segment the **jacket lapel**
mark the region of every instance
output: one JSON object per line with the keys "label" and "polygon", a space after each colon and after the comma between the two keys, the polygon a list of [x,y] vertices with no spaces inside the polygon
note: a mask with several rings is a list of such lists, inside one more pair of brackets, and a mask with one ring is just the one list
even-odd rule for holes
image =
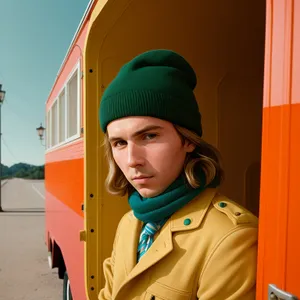
{"label": "jacket lapel", "polygon": [[168,222],[162,227],[161,231],[149,249],[131,271],[128,276],[130,280],[137,276],[149,268],[160,260],[172,251],[173,247],[172,234],[171,229],[170,222]]}
{"label": "jacket lapel", "polygon": [[123,260],[125,269],[127,276],[132,270],[135,266],[137,262],[137,249],[141,230],[142,226],[142,222],[135,218],[135,217],[132,211],[129,214],[129,222],[126,226],[126,245],[124,245],[124,251]]}
{"label": "jacket lapel", "polygon": [[[137,249],[139,237],[141,230],[141,225],[135,236],[132,232],[128,237],[128,244],[124,248],[124,252],[123,259],[126,270],[126,272],[129,271],[129,273],[123,282],[118,289],[116,293],[115,299],[119,299],[123,293],[122,291],[126,286],[129,282],[156,263],[172,251],[173,247],[171,227],[169,221],[162,227],[161,231],[151,246],[138,263],[136,263],[137,257]],[[133,221],[136,229],[137,227],[136,223],[140,221]],[[132,227],[128,225],[128,229],[133,231]],[[133,241],[132,244],[129,243]],[[131,246],[134,244],[134,247]]]}
{"label": "jacket lapel", "polygon": [[[137,249],[142,226],[142,222],[136,219],[132,211],[129,215],[130,222],[127,227],[126,236],[126,245],[124,245],[124,252],[123,259],[127,277],[119,288],[117,295],[121,292],[121,290],[126,284],[139,275],[161,260],[173,250],[173,241],[172,236],[173,232],[184,231],[195,229],[200,226],[211,203],[216,193],[216,189],[207,189],[198,196],[174,214],[172,216],[166,223],[151,246],[138,263],[136,263],[137,259]],[[185,225],[183,221],[190,218],[191,224]]]}

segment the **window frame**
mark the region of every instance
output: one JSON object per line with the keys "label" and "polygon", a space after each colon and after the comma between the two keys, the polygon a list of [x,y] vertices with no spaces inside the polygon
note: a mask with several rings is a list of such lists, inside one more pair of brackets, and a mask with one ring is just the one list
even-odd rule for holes
{"label": "window frame", "polygon": [[[48,134],[50,135],[49,139],[49,143],[46,148],[46,152],[54,150],[60,147],[76,140],[81,137],[80,128],[81,130],[81,69],[80,60],[74,65],[72,70],[69,74],[54,100],[46,113],[46,118],[48,118],[48,112],[49,114],[49,124],[50,128],[48,128]],[[68,116],[69,110],[68,100],[69,94],[69,82],[75,75],[77,71],[77,128],[77,132],[72,136],[68,137],[68,132],[69,128],[68,126],[69,120]],[[64,99],[65,103],[65,134],[65,139],[61,142],[59,142],[60,126],[60,96],[64,89],[65,95]],[[52,131],[51,126],[52,128],[52,112],[53,106],[57,101],[57,138],[58,142],[56,145],[52,145]]]}
{"label": "window frame", "polygon": [[58,146],[66,142],[67,138],[67,119],[66,121],[67,113],[67,106],[66,108],[67,102],[67,92],[65,86],[66,85],[64,85],[58,94],[57,98],[56,98],[58,102],[58,141],[60,140],[60,131],[61,127],[60,120],[60,101],[61,103],[60,97],[64,90],[65,95],[64,96],[65,107],[63,108],[65,109],[64,118],[65,134],[64,132],[65,138],[62,142],[58,142]]}
{"label": "window frame", "polygon": [[[59,124],[59,118],[58,120],[59,115],[58,98],[55,98],[51,106],[51,116],[50,120],[51,124],[51,131],[50,142],[52,147],[52,142],[54,141],[53,139],[52,124],[53,126],[52,121],[53,108],[55,104],[57,105],[56,108],[57,109],[56,114],[57,112],[56,119],[56,130],[57,140],[58,140]],[[57,144],[53,146],[55,147],[59,144],[57,142]]]}
{"label": "window frame", "polygon": [[46,144],[46,151],[51,148],[51,128],[52,124],[51,122],[52,114],[52,110],[49,109],[46,113],[46,128],[45,132]]}

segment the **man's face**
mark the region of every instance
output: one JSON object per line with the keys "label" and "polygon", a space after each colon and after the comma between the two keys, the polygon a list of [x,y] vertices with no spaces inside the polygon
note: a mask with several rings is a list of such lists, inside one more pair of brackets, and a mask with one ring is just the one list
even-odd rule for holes
{"label": "man's face", "polygon": [[170,122],[151,117],[128,117],[116,120],[110,123],[107,128],[108,135],[115,161],[131,185],[144,197],[148,198],[156,196],[162,193],[179,175],[182,171],[187,152],[192,152],[196,146],[187,142],[183,144],[181,139],[174,127]]}

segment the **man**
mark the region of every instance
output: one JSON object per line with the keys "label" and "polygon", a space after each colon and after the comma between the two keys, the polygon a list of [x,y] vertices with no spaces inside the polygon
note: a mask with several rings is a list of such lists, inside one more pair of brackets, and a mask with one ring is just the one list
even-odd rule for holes
{"label": "man", "polygon": [[257,247],[257,218],[248,211],[219,193],[217,189],[222,180],[223,174],[218,151],[212,146],[202,140],[201,117],[193,91],[196,85],[196,76],[192,68],[184,58],[175,52],[166,50],[152,50],[138,56],[126,64],[105,91],[101,101],[99,116],[101,128],[105,134],[105,143],[109,165],[109,172],[106,182],[108,191],[114,194],[127,195],[132,210],[123,217],[117,229],[112,255],[104,263],[105,287],[100,291],[99,299],[129,300],[136,299],[158,299],[181,300],[185,299],[218,300],[255,300],[256,257]]}

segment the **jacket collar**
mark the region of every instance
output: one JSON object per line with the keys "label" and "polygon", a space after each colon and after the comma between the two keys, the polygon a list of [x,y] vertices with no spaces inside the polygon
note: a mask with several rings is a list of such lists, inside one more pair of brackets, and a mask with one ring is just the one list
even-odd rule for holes
{"label": "jacket collar", "polygon": [[[173,232],[179,231],[183,231],[195,229],[200,226],[205,215],[211,203],[217,192],[217,188],[208,188],[203,191],[191,201],[179,210],[173,214],[169,220],[166,223],[164,227],[170,222],[170,230]],[[134,216],[133,211],[128,214],[130,222],[136,222],[140,224],[140,228],[142,223]],[[185,225],[183,221],[190,218],[191,222],[189,225]]]}
{"label": "jacket collar", "polygon": [[[130,223],[126,225],[125,235],[126,233],[126,246],[124,249],[123,260],[127,278],[120,287],[118,294],[125,285],[134,278],[149,268],[171,252],[173,249],[173,244],[172,233],[182,231],[192,230],[198,228],[201,224],[206,214],[217,191],[216,189],[208,188],[201,193],[177,212],[173,214],[163,227],[152,245],[141,260],[137,264],[137,247],[142,226],[142,222],[136,219],[132,211],[127,216]],[[185,223],[186,219],[190,219],[190,224]]]}

